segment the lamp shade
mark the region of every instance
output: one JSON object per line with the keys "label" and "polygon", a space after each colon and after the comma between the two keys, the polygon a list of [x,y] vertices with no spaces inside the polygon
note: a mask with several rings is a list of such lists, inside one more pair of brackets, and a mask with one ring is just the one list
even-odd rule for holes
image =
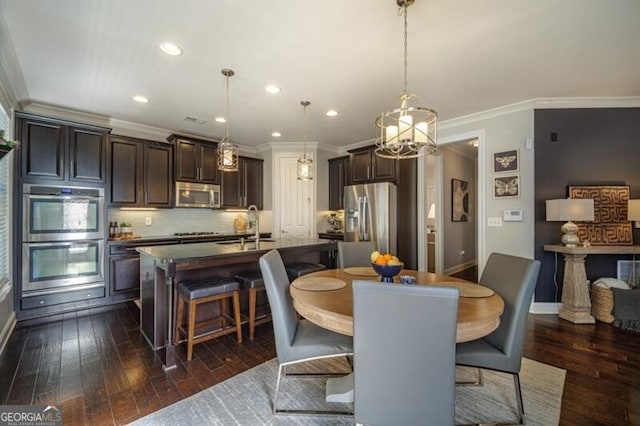
{"label": "lamp shade", "polygon": [[577,199],[567,198],[565,199],[555,199],[546,201],[546,221],[594,221],[594,203],[593,199]]}
{"label": "lamp shade", "polygon": [[628,220],[631,221],[640,221],[640,199],[636,199],[638,200],[629,200],[628,203]]}

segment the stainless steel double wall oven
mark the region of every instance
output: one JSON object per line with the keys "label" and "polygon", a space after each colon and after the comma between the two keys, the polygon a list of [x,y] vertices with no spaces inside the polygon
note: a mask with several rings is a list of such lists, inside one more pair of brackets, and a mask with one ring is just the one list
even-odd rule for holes
{"label": "stainless steel double wall oven", "polygon": [[60,293],[70,290],[88,290],[104,287],[104,252],[104,221],[103,217],[104,199],[104,189],[63,186],[52,186],[25,184],[23,188],[22,285],[22,297],[28,297]]}

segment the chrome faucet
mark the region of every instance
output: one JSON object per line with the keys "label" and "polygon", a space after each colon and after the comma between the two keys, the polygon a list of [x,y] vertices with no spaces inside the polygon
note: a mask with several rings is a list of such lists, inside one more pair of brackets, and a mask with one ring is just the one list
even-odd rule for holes
{"label": "chrome faucet", "polygon": [[[260,238],[259,227],[259,213],[258,208],[254,205],[250,205],[247,210],[247,217],[249,221],[250,225],[252,223],[255,230],[255,234],[256,248],[259,243]],[[251,211],[255,211],[254,215],[255,215],[254,221],[250,221],[250,215]]]}

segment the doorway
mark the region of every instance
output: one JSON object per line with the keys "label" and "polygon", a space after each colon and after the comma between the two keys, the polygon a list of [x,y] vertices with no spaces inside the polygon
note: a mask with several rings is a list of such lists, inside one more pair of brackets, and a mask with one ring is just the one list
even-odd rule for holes
{"label": "doorway", "polygon": [[[472,267],[481,270],[484,264],[484,229],[482,225],[485,219],[483,194],[485,186],[484,171],[484,130],[439,139],[439,150],[435,155],[427,157],[421,164],[424,170],[418,175],[423,185],[423,198],[418,202],[422,210],[420,214],[424,219],[419,232],[425,236],[419,245],[419,249],[421,264],[419,269],[442,274],[455,274]],[[454,189],[460,187],[469,189],[465,201],[468,211],[463,214],[453,214]]]}

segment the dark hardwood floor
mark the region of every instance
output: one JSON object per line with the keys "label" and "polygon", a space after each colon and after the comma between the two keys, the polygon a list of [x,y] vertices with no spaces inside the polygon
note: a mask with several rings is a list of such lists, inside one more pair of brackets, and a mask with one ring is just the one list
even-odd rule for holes
{"label": "dark hardwood floor", "polygon": [[[63,408],[64,424],[124,424],[193,394],[274,357],[275,349],[271,323],[257,327],[255,340],[238,344],[231,334],[196,346],[193,361],[185,362],[184,344],[180,347],[178,368],[166,373],[140,333],[138,325],[139,310],[132,302],[107,308],[63,315],[44,320],[19,323],[0,359],[0,400],[4,404],[60,404]],[[561,425],[603,425],[640,424],[640,334],[622,331],[602,323],[594,325],[575,325],[559,319],[554,315],[530,315],[524,356],[566,369],[567,374],[562,404]]]}

